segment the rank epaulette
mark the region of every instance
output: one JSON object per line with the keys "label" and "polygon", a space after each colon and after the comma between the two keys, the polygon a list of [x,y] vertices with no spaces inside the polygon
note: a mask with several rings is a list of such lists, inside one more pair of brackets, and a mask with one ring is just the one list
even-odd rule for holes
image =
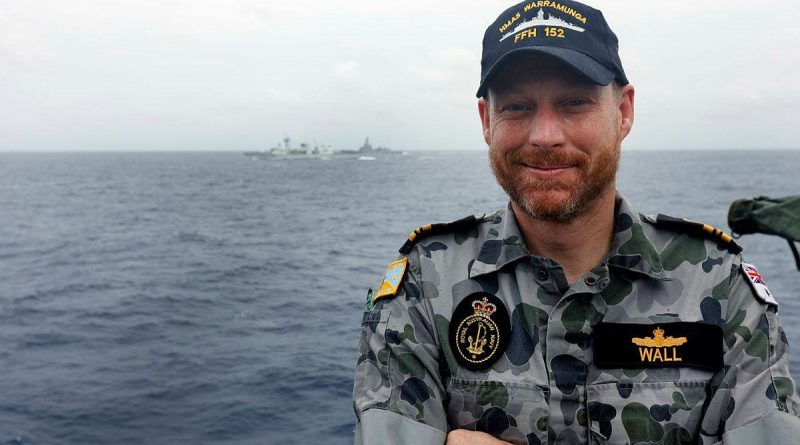
{"label": "rank epaulette", "polygon": [[703,237],[718,241],[725,246],[731,253],[738,254],[743,250],[741,246],[736,243],[731,236],[724,232],[709,225],[681,218],[676,218],[660,214],[656,218],[655,224],[660,227],[671,229],[680,232]]}
{"label": "rank epaulette", "polygon": [[448,223],[438,223],[426,225],[418,228],[411,232],[407,240],[399,250],[400,253],[406,255],[411,252],[414,245],[421,240],[429,236],[445,233],[460,232],[474,227],[479,221],[473,214],[467,217]]}

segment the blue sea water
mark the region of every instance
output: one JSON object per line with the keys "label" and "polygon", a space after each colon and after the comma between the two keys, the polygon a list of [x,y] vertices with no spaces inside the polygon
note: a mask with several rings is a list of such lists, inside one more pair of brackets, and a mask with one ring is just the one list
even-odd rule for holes
{"label": "blue sea water", "polygon": [[[238,153],[0,153],[0,443],[19,444],[82,443],[350,444],[354,422],[351,393],[361,311],[368,286],[375,285],[411,229],[430,222],[447,221],[504,206],[506,199],[490,174],[485,152],[413,152],[406,156],[384,156],[374,161],[334,160],[255,161]],[[624,153],[618,188],[644,212],[684,216],[726,228],[726,212],[731,200],[761,195],[800,194],[800,151],[632,151]],[[758,265],[781,304],[780,313],[791,344],[800,345],[800,278],[784,240],[755,234],[741,239],[747,258]],[[790,368],[796,379],[800,376],[800,351],[796,345]]]}

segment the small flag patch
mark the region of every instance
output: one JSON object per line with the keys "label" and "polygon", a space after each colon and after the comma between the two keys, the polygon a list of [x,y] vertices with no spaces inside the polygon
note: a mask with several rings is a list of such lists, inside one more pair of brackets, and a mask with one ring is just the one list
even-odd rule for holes
{"label": "small flag patch", "polygon": [[755,265],[742,262],[742,270],[747,277],[755,293],[764,303],[776,305],[778,304],[769,290],[764,280],[763,275],[759,273]]}
{"label": "small flag patch", "polygon": [[373,301],[376,301],[382,298],[396,296],[398,290],[407,267],[408,261],[408,257],[404,257],[389,264],[387,270],[378,290],[374,296]]}

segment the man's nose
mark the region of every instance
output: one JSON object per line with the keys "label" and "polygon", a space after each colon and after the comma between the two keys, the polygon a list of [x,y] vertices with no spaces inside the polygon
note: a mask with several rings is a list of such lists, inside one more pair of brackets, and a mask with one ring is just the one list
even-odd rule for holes
{"label": "man's nose", "polygon": [[565,142],[565,136],[559,119],[555,111],[549,107],[540,107],[534,115],[530,126],[529,139],[529,143],[533,146],[538,148],[547,149],[559,148],[563,146]]}

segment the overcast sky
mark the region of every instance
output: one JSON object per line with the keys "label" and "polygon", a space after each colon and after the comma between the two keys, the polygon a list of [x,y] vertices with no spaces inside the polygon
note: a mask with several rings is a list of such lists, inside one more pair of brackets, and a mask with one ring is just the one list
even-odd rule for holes
{"label": "overcast sky", "polygon": [[[0,151],[117,150],[254,150],[272,147],[285,136],[344,149],[358,148],[367,134],[373,143],[401,150],[430,149],[484,150],[474,94],[479,81],[480,44],[485,27],[513,2],[489,0],[432,1],[328,0],[0,0]],[[799,148],[800,136],[800,4],[795,0],[746,1],[742,0],[599,0],[589,3],[602,10],[620,40],[622,62],[636,90],[636,123],[624,145],[626,149],[682,148]]]}

